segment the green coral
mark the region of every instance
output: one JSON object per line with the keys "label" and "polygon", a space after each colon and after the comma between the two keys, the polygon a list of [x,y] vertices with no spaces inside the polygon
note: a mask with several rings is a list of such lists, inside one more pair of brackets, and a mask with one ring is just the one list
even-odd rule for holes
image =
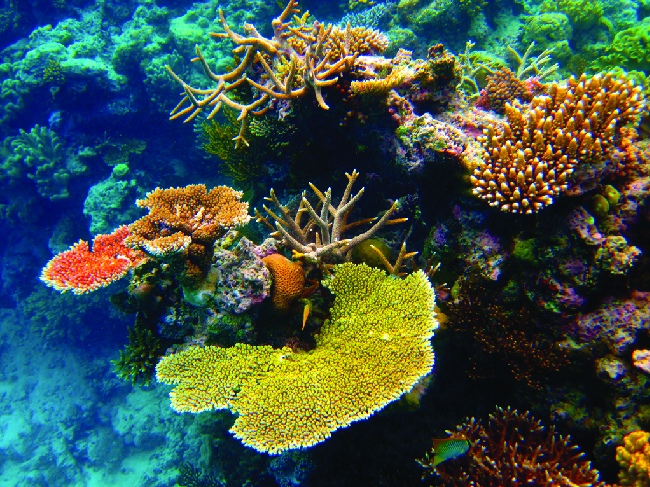
{"label": "green coral", "polygon": [[90,231],[93,235],[110,233],[120,225],[129,223],[140,217],[141,210],[132,203],[139,195],[137,181],[129,177],[130,172],[127,164],[119,164],[114,166],[110,177],[92,186],[89,190],[84,205],[83,212],[86,217],[90,218]]}
{"label": "green coral", "polygon": [[146,319],[142,313],[138,313],[134,327],[129,328],[129,344],[122,350],[120,350],[120,358],[111,362],[115,365],[115,371],[121,379],[130,380],[133,384],[142,383],[145,385],[149,385],[159,358],[163,351],[160,339],[149,329],[145,325]]}
{"label": "green coral", "polygon": [[37,124],[28,132],[21,129],[19,136],[9,139],[5,139],[5,146],[9,143],[12,153],[8,155],[3,162],[1,168],[14,184],[19,183],[23,176],[33,180],[40,195],[51,200],[63,199],[69,196],[67,185],[71,176],[83,173],[87,169],[79,160],[77,156],[67,156],[59,139],[55,132],[46,127],[42,127]]}
{"label": "green coral", "polygon": [[542,13],[551,12],[561,12],[567,15],[575,29],[583,30],[588,29],[598,24],[603,21],[604,8],[600,1],[596,0],[545,0],[541,8]]}
{"label": "green coral", "polygon": [[170,393],[172,407],[179,412],[199,412],[215,409],[230,409],[239,415],[230,431],[245,444],[260,451],[277,454],[286,450],[310,446],[326,440],[335,430],[366,418],[409,391],[433,367],[434,357],[430,339],[437,325],[433,315],[434,291],[422,270],[403,279],[387,276],[383,270],[347,263],[334,267],[334,274],[323,282],[336,296],[331,315],[316,337],[316,348],[308,352],[296,352],[289,348],[274,349],[270,346],[253,346],[241,343],[229,348],[213,347],[194,347],[182,352],[164,357],[155,369],[158,381],[177,385]]}
{"label": "green coral", "polygon": [[643,80],[644,82],[650,65],[650,18],[647,18],[632,27],[618,32],[607,49],[606,53],[595,62],[593,68],[601,70],[617,68],[627,71],[635,71],[644,73]]}

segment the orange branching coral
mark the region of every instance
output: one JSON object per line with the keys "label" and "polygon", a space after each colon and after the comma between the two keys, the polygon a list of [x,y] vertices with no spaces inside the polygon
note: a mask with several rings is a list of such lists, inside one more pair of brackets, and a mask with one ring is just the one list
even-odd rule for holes
{"label": "orange branching coral", "polygon": [[571,445],[569,437],[556,434],[554,426],[546,428],[528,413],[523,414],[509,408],[505,409],[497,408],[496,412],[490,415],[487,427],[474,418],[468,419],[464,424],[457,427],[457,431],[447,433],[467,438],[471,445],[467,455],[433,466],[433,455],[427,455],[417,462],[428,470],[424,477],[431,475],[435,477],[434,484],[449,487],[511,487],[523,485],[548,486],[605,487],[605,483],[599,480],[599,472],[591,468],[590,462],[581,460],[582,454],[575,445]]}
{"label": "orange branching coral", "polygon": [[305,273],[301,264],[292,262],[281,254],[276,253],[266,256],[262,260],[269,269],[273,277],[272,298],[275,309],[279,311],[287,311],[295,300],[302,293],[305,281]]}
{"label": "orange branching coral", "polygon": [[607,163],[620,143],[621,128],[626,124],[637,121],[644,108],[643,92],[631,81],[608,74],[604,76],[598,75],[588,79],[583,74],[577,82],[572,76],[565,85],[551,84],[548,95],[535,97],[527,110],[518,103],[506,105],[507,122],[490,129],[481,140],[484,150],[484,159],[475,170],[471,178],[475,194],[504,211],[516,213],[534,213],[551,204],[553,199],[577,183],[572,178],[573,171],[588,172],[589,168]]}
{"label": "orange branching coral", "polygon": [[[237,46],[233,52],[243,56],[238,66],[228,73],[216,74],[212,72],[197,45],[195,61],[199,61],[207,77],[216,83],[216,87],[209,89],[194,88],[183,81],[167,66],[168,71],[183,87],[185,95],[171,113],[171,118],[188,115],[185,121],[191,120],[206,107],[212,108],[207,118],[212,118],[224,104],[239,113],[240,129],[235,141],[237,148],[247,144],[245,137],[249,114],[258,115],[264,113],[272,100],[289,100],[302,97],[313,91],[320,106],[325,109],[329,109],[320,90],[336,83],[339,74],[352,70],[357,56],[383,50],[388,44],[388,38],[376,31],[359,27],[341,29],[331,24],[325,26],[317,21],[307,25],[306,16],[294,18],[293,24],[288,18],[293,14],[298,13],[297,0],[290,0],[284,10],[272,23],[274,35],[271,39],[263,38],[252,24],[244,24],[244,35],[237,34],[228,25],[220,9],[219,17],[224,33],[211,35],[218,38],[228,38]],[[229,94],[243,83],[247,83],[257,91],[250,103],[239,102]],[[249,75],[254,72],[264,73],[256,79]]]}
{"label": "orange branching coral", "polygon": [[527,103],[532,101],[533,94],[528,84],[520,79],[508,68],[503,68],[487,76],[487,84],[485,89],[481,96],[477,101],[477,105],[494,110],[499,113],[503,114],[505,109],[506,103],[512,103],[516,100]]}
{"label": "orange branching coral", "polygon": [[619,474],[620,486],[646,487],[650,486],[650,433],[642,431],[636,431],[627,435],[624,439],[624,446],[617,446],[616,455],[616,459],[619,463],[621,467]]}
{"label": "orange branching coral", "polygon": [[124,240],[129,234],[129,226],[123,225],[108,235],[99,235],[94,238],[91,252],[87,242],[81,240],[65,251],[57,255],[43,268],[40,279],[49,286],[63,293],[71,291],[75,294],[84,294],[106,286],[123,277],[131,268],[139,265],[147,259],[141,252],[129,248],[124,245]]}
{"label": "orange branching coral", "polygon": [[158,259],[168,259],[176,256],[187,257],[190,273],[195,275],[206,270],[212,253],[212,245],[230,229],[247,224],[250,218],[247,213],[249,203],[240,201],[242,193],[226,186],[215,187],[208,192],[205,185],[188,185],[183,188],[156,189],[148,193],[145,199],[136,201],[138,206],[149,209],[149,214],[139,219],[131,225],[131,235],[125,239],[125,244],[132,248],[139,249]]}

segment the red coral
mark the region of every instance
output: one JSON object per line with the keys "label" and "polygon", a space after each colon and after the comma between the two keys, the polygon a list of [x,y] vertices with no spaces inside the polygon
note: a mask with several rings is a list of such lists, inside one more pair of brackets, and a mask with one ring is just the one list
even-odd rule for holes
{"label": "red coral", "polygon": [[90,250],[87,242],[81,240],[65,251],[58,254],[43,268],[40,279],[49,286],[63,293],[72,290],[74,294],[84,294],[106,286],[124,276],[129,269],[140,264],[146,259],[141,252],[126,247],[123,242],[130,233],[130,227],[124,224],[109,235],[97,235],[93,241],[93,250]]}

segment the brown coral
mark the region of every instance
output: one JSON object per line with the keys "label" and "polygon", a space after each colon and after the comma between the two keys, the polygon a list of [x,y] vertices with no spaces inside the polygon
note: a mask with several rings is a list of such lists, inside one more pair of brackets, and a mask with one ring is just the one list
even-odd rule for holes
{"label": "brown coral", "polygon": [[528,413],[520,413],[515,410],[498,408],[496,412],[490,415],[487,427],[471,417],[452,434],[469,439],[471,446],[467,454],[453,461],[445,462],[437,466],[433,466],[433,454],[417,461],[429,471],[424,476],[433,475],[436,479],[436,484],[448,487],[472,486],[489,487],[511,487],[523,485],[549,486],[576,486],[605,487],[605,483],[599,480],[599,472],[591,468],[590,462],[581,460],[582,454],[575,445],[571,445],[569,437],[556,434],[554,426],[546,428]]}
{"label": "brown coral", "polygon": [[506,105],[507,123],[497,125],[487,131],[487,136],[481,139],[484,149],[484,158],[471,177],[474,188],[473,192],[493,206],[514,213],[533,213],[551,204],[554,198],[579,183],[572,175],[578,169],[582,176],[592,169],[605,166],[618,147],[622,126],[637,120],[644,107],[642,91],[631,82],[608,74],[587,79],[584,75],[576,81],[572,76],[565,85],[552,84],[547,95],[535,97],[527,110],[518,103]]}
{"label": "brown coral", "polygon": [[212,254],[212,245],[230,229],[247,223],[250,218],[247,213],[249,203],[240,201],[242,193],[226,186],[215,187],[208,192],[205,185],[188,185],[183,188],[156,189],[148,193],[145,199],[136,201],[138,206],[149,209],[149,214],[139,219],[131,225],[131,235],[125,239],[125,244],[132,248],[139,249],[158,259],[169,259],[179,256],[187,259],[186,271],[195,276],[206,269]]}
{"label": "brown coral", "polygon": [[281,254],[276,253],[266,256],[262,260],[270,271],[273,277],[272,298],[275,309],[282,312],[287,311],[295,300],[302,293],[305,281],[305,273],[301,264],[292,262]]}
{"label": "brown coral", "polygon": [[487,76],[487,84],[476,104],[478,106],[493,110],[498,113],[504,114],[506,103],[512,103],[516,100],[527,103],[532,101],[533,94],[528,84],[520,79],[508,68],[503,68]]}

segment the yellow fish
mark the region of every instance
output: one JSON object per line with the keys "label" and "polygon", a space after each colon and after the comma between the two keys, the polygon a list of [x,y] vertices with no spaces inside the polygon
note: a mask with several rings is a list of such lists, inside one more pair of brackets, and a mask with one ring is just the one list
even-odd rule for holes
{"label": "yellow fish", "polygon": [[430,467],[434,467],[447,460],[456,458],[468,452],[471,445],[470,441],[463,437],[457,436],[453,436],[445,439],[433,439],[433,448],[432,452],[434,453],[433,461],[430,463]]}

